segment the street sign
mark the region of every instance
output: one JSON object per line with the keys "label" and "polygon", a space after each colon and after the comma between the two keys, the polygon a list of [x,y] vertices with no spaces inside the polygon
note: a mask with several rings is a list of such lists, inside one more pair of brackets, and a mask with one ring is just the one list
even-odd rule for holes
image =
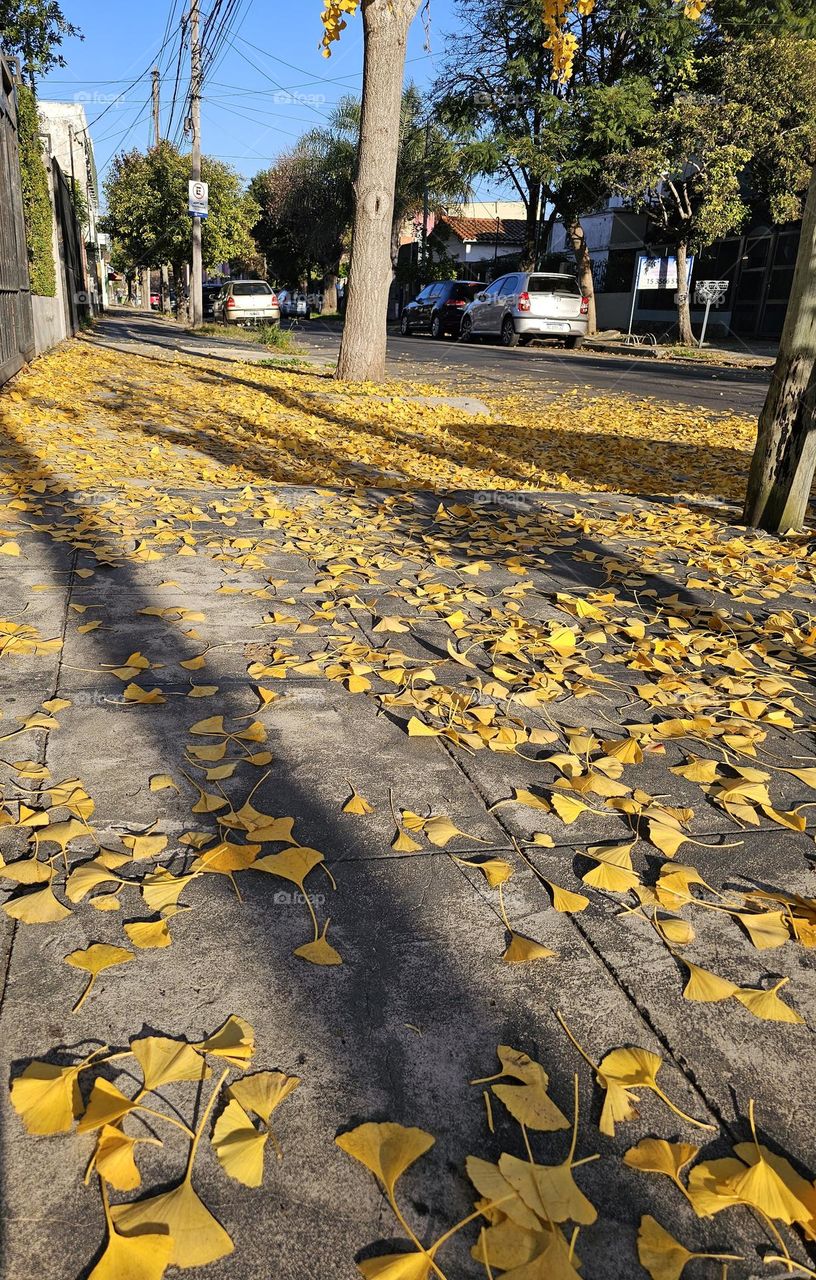
{"label": "street sign", "polygon": [[699,342],[699,347],[703,346],[711,306],[719,307],[726,297],[729,282],[725,280],[699,280],[695,286],[695,303],[705,303],[705,310],[703,324]]}
{"label": "street sign", "polygon": [[209,212],[208,201],[208,184],[204,182],[191,180],[189,184],[189,214],[195,218],[206,218]]}
{"label": "street sign", "polygon": [[[632,299],[628,333],[631,334],[637,297],[638,292],[663,289],[678,290],[678,273],[676,256],[670,255],[659,257],[652,257],[647,254],[642,254],[638,257],[632,291]],[[687,270],[686,289],[690,283],[694,262],[694,256],[687,258]]]}
{"label": "street sign", "polygon": [[[645,254],[639,257],[637,282],[635,287],[639,291],[646,290],[669,289],[677,290],[678,286],[678,279],[677,260],[675,256],[666,256],[658,258],[651,258]],[[690,280],[694,260],[691,256],[687,261],[688,267],[688,280]]]}

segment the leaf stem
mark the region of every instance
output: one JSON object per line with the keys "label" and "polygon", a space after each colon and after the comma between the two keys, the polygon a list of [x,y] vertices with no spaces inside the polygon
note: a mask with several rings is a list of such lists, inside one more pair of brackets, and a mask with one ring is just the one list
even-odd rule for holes
{"label": "leaf stem", "polygon": [[201,1138],[210,1114],[223,1084],[230,1072],[231,1068],[227,1067],[220,1076],[210,1096],[199,1124],[193,1135],[184,1178],[184,1182],[191,1182],[193,1164]]}

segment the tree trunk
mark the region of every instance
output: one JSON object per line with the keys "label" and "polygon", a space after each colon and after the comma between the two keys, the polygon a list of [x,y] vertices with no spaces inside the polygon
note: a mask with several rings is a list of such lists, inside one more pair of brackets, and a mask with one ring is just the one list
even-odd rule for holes
{"label": "tree trunk", "polygon": [[804,526],[816,464],[816,172],[815,168],[809,188],[792,288],[777,359],[767,397],[759,420],[758,437],[750,471],[744,514],[744,521],[775,533]]}
{"label": "tree trunk", "polygon": [[151,272],[149,267],[141,267],[142,310],[150,312],[151,308],[150,298],[151,292]]}
{"label": "tree trunk", "polygon": [[335,315],[338,309],[337,276],[336,272],[330,272],[323,276],[322,285],[323,301],[321,315]]}
{"label": "tree trunk", "polygon": [[681,241],[676,248],[677,274],[678,283],[677,287],[678,339],[680,345],[689,347],[694,345],[695,340],[691,324],[690,305],[690,298],[687,279],[688,271],[688,265],[687,242]]}
{"label": "tree trunk", "polygon": [[541,197],[541,184],[531,179],[529,189],[526,213],[525,244],[519,262],[521,270],[527,271],[536,269],[539,231],[539,220]]}
{"label": "tree trunk", "polygon": [[588,299],[587,334],[591,335],[597,332],[596,308],[591,256],[586,243],[585,233],[580,220],[576,218],[568,221],[566,228],[571,247],[575,256],[578,271],[579,281],[584,297]]}
{"label": "tree trunk", "polygon": [[385,375],[388,300],[392,277],[391,242],[407,32],[422,0],[363,0],[364,64],[360,135],[355,183],[355,209],[346,316],[336,377],[352,381],[381,381]]}

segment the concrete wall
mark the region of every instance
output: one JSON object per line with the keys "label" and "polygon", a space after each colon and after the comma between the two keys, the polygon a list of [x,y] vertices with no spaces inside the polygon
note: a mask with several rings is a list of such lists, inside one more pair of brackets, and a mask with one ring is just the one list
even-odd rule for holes
{"label": "concrete wall", "polygon": [[32,296],[32,304],[36,350],[38,357],[70,335],[69,311],[65,291],[65,269],[58,232],[55,210],[54,177],[50,154],[47,143],[43,152],[48,178],[52,212],[52,249],[56,273],[56,295],[52,297]]}
{"label": "concrete wall", "polygon": [[631,292],[600,292],[595,294],[598,329],[620,329],[627,331],[631,306]]}

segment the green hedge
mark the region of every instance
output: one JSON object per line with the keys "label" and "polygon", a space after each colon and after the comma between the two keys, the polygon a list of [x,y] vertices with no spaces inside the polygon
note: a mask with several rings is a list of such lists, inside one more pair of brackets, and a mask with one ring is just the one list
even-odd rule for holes
{"label": "green hedge", "polygon": [[56,293],[56,272],[52,247],[52,211],[47,174],[38,137],[39,121],[35,97],[27,86],[21,85],[17,88],[18,102],[18,138],[26,235],[29,261],[29,270],[32,292],[37,295],[53,297]]}

